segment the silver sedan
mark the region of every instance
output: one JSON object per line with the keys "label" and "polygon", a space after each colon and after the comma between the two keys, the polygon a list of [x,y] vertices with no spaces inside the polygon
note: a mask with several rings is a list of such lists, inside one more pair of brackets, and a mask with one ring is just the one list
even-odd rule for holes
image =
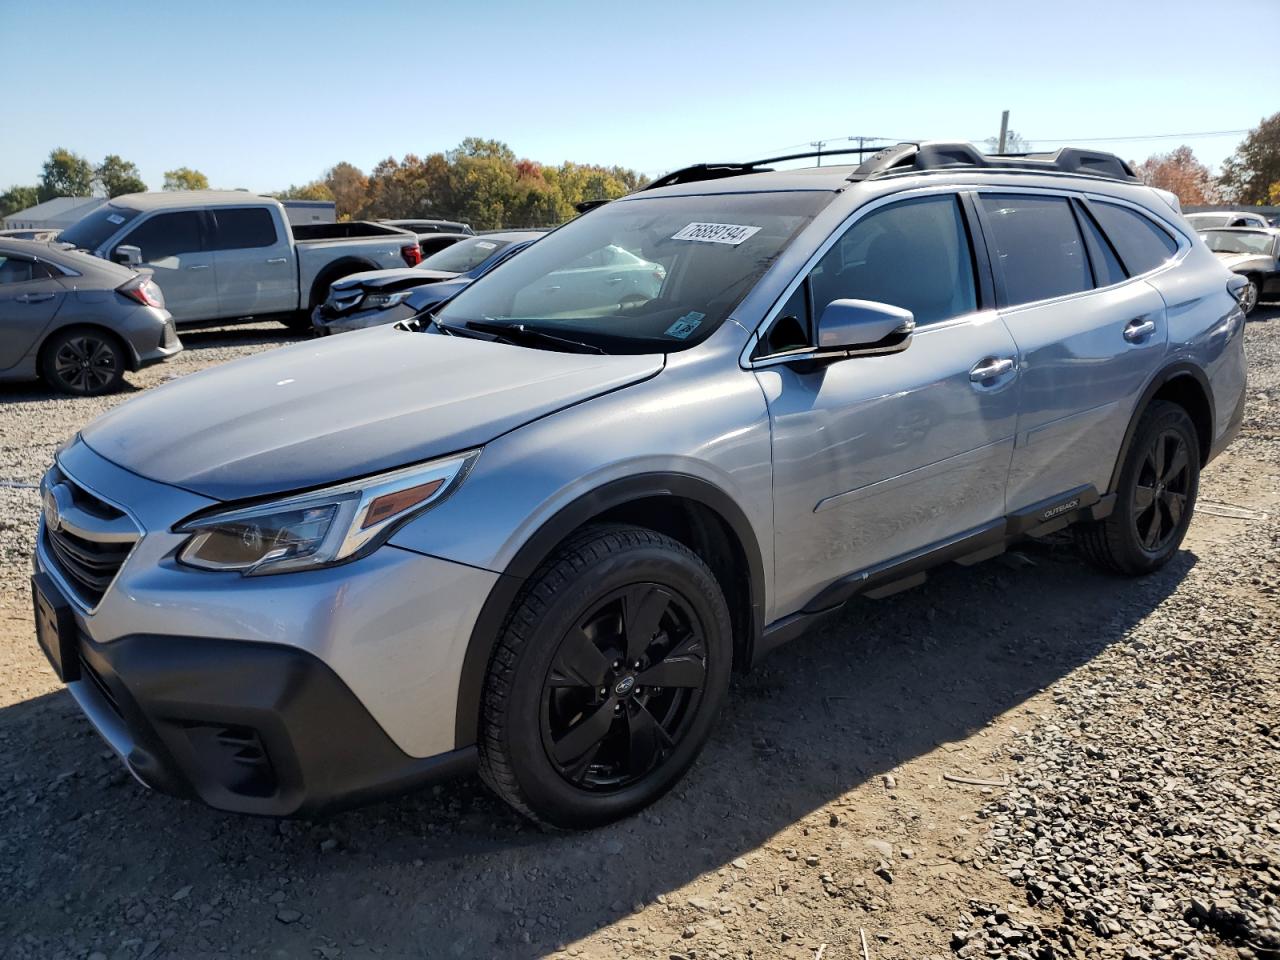
{"label": "silver sedan", "polygon": [[183,350],[161,292],[149,275],[50,243],[0,239],[0,381],[44,379],[55,390],[76,395],[94,395],[117,390],[125,372],[168,359]]}

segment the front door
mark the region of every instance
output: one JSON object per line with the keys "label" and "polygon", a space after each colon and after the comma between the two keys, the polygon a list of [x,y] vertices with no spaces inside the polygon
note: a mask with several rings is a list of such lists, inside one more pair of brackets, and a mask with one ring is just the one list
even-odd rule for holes
{"label": "front door", "polygon": [[279,229],[271,212],[263,207],[229,207],[212,209],[212,245],[217,282],[220,314],[225,317],[240,317],[278,313],[295,309],[298,305],[297,273],[289,238]]}
{"label": "front door", "polygon": [[164,293],[166,307],[178,323],[214,319],[220,316],[213,256],[208,248],[205,215],[197,210],[156,213],[137,223],[113,248],[110,258],[114,260],[121,245],[136,245],[141,251],[143,265],[152,271],[154,280]]}
{"label": "front door", "polygon": [[33,258],[0,251],[0,370],[6,370],[18,364],[33,348],[58,311],[66,295],[65,290],[56,278],[59,274],[54,268]]}
{"label": "front door", "polygon": [[[965,219],[957,196],[946,192],[879,206],[857,219],[822,257],[774,319],[753,362],[772,417],[777,617],[804,607],[827,585],[848,575],[973,532],[1002,519],[1016,417],[1016,348],[1007,330],[982,297]],[[856,357],[820,366],[789,363],[784,354],[813,341],[813,318],[831,301],[843,298],[872,300],[910,309],[918,328],[907,350],[890,356]]]}

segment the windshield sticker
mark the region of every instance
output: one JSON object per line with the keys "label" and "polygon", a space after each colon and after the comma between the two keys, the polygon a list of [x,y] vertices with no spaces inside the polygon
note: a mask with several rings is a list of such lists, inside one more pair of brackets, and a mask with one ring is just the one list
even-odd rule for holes
{"label": "windshield sticker", "polygon": [[674,235],[670,239],[733,245],[739,245],[759,231],[762,227],[717,223],[696,222],[688,224]]}
{"label": "windshield sticker", "polygon": [[698,327],[706,315],[703,313],[692,311],[677,319],[665,332],[665,335],[682,340],[687,339]]}
{"label": "windshield sticker", "polygon": [[106,219],[111,223],[117,225],[123,223],[125,219],[122,215],[116,214],[109,214]]}
{"label": "windshield sticker", "polygon": [[494,249],[497,245],[496,243],[487,241],[478,241],[475,245],[478,249],[489,250]]}

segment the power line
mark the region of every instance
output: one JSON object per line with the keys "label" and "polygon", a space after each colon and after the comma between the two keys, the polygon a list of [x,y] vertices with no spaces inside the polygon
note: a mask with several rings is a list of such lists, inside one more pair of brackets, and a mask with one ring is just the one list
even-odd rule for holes
{"label": "power line", "polygon": [[1137,142],[1168,139],[1184,139],[1203,138],[1221,136],[1236,136],[1248,133],[1250,129],[1246,129],[1199,132],[1173,133],[1136,136],[1077,137],[1022,139],[1026,143],[1109,142]]}

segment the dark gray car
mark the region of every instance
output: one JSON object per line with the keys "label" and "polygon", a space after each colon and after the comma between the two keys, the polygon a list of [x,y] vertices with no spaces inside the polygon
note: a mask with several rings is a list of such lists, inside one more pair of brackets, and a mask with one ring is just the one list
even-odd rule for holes
{"label": "dark gray car", "polygon": [[167,359],[183,350],[162,294],[149,275],[104,260],[46,243],[0,238],[0,380],[29,380],[42,378],[54,388],[70,394],[93,395],[118,389],[125,370],[134,370]]}

